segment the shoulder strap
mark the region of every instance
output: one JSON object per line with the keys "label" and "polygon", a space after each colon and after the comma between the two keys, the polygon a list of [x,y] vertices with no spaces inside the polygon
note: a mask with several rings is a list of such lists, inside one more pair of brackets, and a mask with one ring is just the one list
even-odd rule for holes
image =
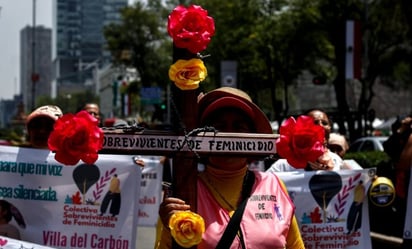
{"label": "shoulder strap", "polygon": [[221,238],[216,247],[216,249],[228,249],[232,243],[239,229],[240,224],[247,201],[250,196],[251,191],[255,180],[255,176],[253,172],[248,171],[245,177],[246,178],[242,189],[242,202],[235,211],[228,224]]}

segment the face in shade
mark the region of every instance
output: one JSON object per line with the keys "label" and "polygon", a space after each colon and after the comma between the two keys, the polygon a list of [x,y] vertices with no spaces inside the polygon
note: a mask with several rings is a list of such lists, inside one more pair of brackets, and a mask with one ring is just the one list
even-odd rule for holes
{"label": "face in shade", "polygon": [[[208,125],[213,127],[220,132],[250,133],[253,133],[255,129],[254,128],[253,123],[247,115],[242,111],[238,109],[234,108],[223,108],[215,112],[206,118]],[[239,169],[245,167],[247,163],[247,158],[237,157],[216,156],[216,157],[211,156],[209,159],[210,166],[222,169],[233,170]]]}
{"label": "face in shade", "polygon": [[46,105],[40,107],[35,110],[27,117],[26,124],[29,142],[31,147],[37,148],[48,149],[48,140],[49,136],[53,130],[55,121],[63,114],[60,108],[56,106],[52,105]]}
{"label": "face in shade", "polygon": [[331,124],[329,118],[326,113],[323,112],[319,110],[314,110],[312,111],[311,111],[306,115],[310,116],[314,119],[314,123],[323,127],[325,131],[325,137],[326,141],[328,141],[331,130]]}
{"label": "face in shade", "polygon": [[52,131],[53,131],[53,127],[55,122],[54,120],[46,116],[41,116],[34,118],[28,125],[28,133],[29,141],[32,147],[35,148],[40,148],[47,149],[48,147],[48,138]]}
{"label": "face in shade", "polygon": [[98,119],[100,122],[100,110],[98,105],[93,103],[88,103],[90,104],[86,104],[83,109],[84,110],[86,111],[94,117]]}

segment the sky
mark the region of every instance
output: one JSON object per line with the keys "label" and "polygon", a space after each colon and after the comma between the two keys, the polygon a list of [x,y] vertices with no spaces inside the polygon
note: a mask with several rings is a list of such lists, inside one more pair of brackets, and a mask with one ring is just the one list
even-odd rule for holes
{"label": "sky", "polygon": [[[0,99],[12,99],[14,95],[20,93],[20,84],[19,80],[20,76],[20,71],[19,66],[20,30],[27,26],[33,24],[33,0],[0,0]],[[50,29],[52,25],[52,0],[36,0],[36,25],[42,25]]]}
{"label": "sky", "polygon": [[[20,54],[19,50],[20,46],[20,40],[19,35],[21,30],[28,25],[32,26],[33,22],[33,0],[0,0],[0,100],[12,99],[14,95],[20,93],[20,75],[19,60]],[[52,28],[52,2],[55,0],[35,0],[36,4],[36,10],[35,21],[36,25],[42,25],[47,28]],[[129,4],[133,2],[133,0],[129,0]]]}

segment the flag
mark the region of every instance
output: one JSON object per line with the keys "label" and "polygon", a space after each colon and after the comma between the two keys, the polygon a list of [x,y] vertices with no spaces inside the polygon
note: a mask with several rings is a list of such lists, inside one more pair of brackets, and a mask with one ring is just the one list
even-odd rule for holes
{"label": "flag", "polygon": [[362,42],[360,22],[359,21],[347,20],[346,23],[346,37],[345,70],[345,75],[346,79],[361,79],[361,54]]}

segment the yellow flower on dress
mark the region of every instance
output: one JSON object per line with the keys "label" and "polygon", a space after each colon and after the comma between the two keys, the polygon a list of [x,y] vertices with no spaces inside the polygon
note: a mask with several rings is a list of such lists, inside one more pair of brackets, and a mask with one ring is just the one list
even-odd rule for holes
{"label": "yellow flower on dress", "polygon": [[207,75],[207,70],[202,60],[200,59],[194,58],[189,60],[182,60],[180,59],[170,67],[169,72],[169,76],[170,80],[174,82],[177,87],[182,90],[191,90],[199,88],[199,83],[205,79]]}
{"label": "yellow flower on dress", "polygon": [[189,211],[178,211],[172,215],[169,221],[169,227],[171,231],[171,234],[177,243],[181,246],[185,248],[189,248],[200,243],[202,239],[202,236],[205,230],[205,224],[203,218],[199,215],[193,212]]}

